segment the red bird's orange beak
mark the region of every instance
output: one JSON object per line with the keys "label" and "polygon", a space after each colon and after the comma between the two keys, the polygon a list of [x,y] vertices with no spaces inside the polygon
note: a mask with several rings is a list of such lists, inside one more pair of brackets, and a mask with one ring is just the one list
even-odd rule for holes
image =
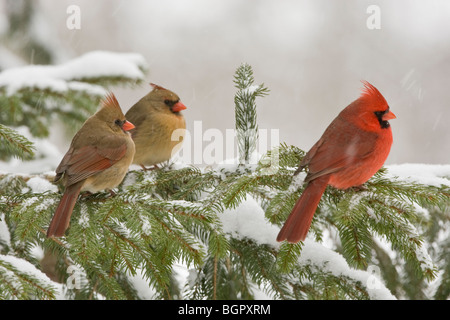
{"label": "red bird's orange beak", "polygon": [[122,128],[124,131],[128,131],[135,128],[135,127],[131,122],[127,121],[125,121],[122,127]]}
{"label": "red bird's orange beak", "polygon": [[177,112],[187,109],[187,108],[183,103],[179,101],[180,102],[175,103],[172,108],[171,108],[173,112]]}
{"label": "red bird's orange beak", "polygon": [[387,112],[387,113],[382,116],[382,120],[385,121],[393,119],[396,119],[396,117],[394,113],[390,111]]}

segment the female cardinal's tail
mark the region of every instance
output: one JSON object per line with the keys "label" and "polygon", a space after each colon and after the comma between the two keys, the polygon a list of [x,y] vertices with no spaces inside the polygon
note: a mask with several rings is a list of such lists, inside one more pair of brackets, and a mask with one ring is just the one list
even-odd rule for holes
{"label": "female cardinal's tail", "polygon": [[68,228],[73,209],[79,194],[84,181],[84,180],[77,183],[67,187],[56,210],[48,229],[47,233],[47,237],[59,237],[63,236],[67,228]]}
{"label": "female cardinal's tail", "polygon": [[310,181],[295,205],[291,213],[277,236],[277,241],[281,241],[286,240],[291,243],[296,243],[304,240],[307,234],[314,214],[330,178],[329,175],[325,175]]}

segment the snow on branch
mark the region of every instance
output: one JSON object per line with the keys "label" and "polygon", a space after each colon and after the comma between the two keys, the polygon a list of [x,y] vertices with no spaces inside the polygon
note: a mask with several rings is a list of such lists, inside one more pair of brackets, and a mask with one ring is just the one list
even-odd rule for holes
{"label": "snow on branch", "polygon": [[95,83],[112,83],[120,81],[138,82],[144,80],[144,73],[147,68],[146,60],[140,55],[133,53],[118,53],[103,51],[93,51],[60,65],[33,65],[8,69],[0,73],[0,88],[7,96],[11,96],[21,91],[31,91],[36,90],[53,92],[63,94],[69,91],[87,91],[89,94],[101,96],[105,94],[104,89]]}
{"label": "snow on branch", "polygon": [[[94,113],[100,100],[107,92],[108,87],[115,85],[134,85],[143,81],[147,67],[146,61],[140,54],[132,53],[119,53],[103,51],[92,51],[59,65],[30,65],[8,69],[0,72],[0,123],[16,128],[26,128],[31,137],[44,138],[49,136],[52,122],[56,115],[71,133],[75,132],[87,118]],[[0,140],[8,141],[17,140],[16,144],[9,143],[0,147],[1,154],[0,159],[7,159],[12,156],[20,156],[32,155],[25,140],[16,139],[13,131],[5,127],[0,129]]]}

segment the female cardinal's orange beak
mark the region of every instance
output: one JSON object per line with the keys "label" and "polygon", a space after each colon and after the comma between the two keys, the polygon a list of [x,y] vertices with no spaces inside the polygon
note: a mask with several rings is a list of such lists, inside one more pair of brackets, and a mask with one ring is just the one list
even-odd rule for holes
{"label": "female cardinal's orange beak", "polygon": [[396,119],[396,117],[394,113],[390,111],[389,111],[382,116],[382,120],[385,121],[393,119]]}
{"label": "female cardinal's orange beak", "polygon": [[187,108],[184,104],[179,101],[180,102],[178,102],[173,105],[171,109],[173,112],[177,112],[187,109]]}
{"label": "female cardinal's orange beak", "polygon": [[124,131],[128,131],[135,128],[135,127],[131,122],[127,121],[125,121],[122,127],[122,128]]}

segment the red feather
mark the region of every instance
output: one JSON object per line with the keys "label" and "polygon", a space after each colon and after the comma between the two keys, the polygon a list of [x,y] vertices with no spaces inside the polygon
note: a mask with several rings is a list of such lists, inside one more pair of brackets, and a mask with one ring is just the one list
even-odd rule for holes
{"label": "red feather", "polygon": [[277,237],[278,241],[286,240],[290,242],[296,242],[304,240],[321,197],[327,185],[341,189],[345,189],[363,184],[375,174],[383,165],[390,151],[392,143],[392,131],[386,120],[395,118],[394,114],[390,112],[387,102],[378,90],[368,82],[364,82],[364,87],[362,95],[348,106],[333,120],[317,143],[312,147],[301,162],[297,173],[307,166],[309,170],[304,182],[308,184]]}

